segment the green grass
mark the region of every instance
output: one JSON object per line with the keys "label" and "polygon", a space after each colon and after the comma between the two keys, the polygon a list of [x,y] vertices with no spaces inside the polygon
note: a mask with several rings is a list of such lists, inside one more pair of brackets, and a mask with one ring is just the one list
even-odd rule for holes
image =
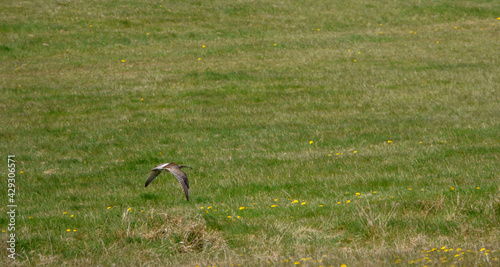
{"label": "green grass", "polygon": [[[0,213],[7,214],[7,155],[15,153],[17,161],[16,199],[18,206],[16,229],[18,261],[7,258],[6,248],[0,250],[2,265],[133,265],[238,266],[283,265],[326,266],[435,265],[498,266],[500,255],[500,167],[499,86],[500,4],[496,1],[226,1],[48,1],[0,2],[0,156],[3,160]],[[165,173],[144,189],[149,169],[163,162],[174,162],[194,167],[187,170],[191,188],[191,202],[187,203],[174,176]],[[0,217],[3,243],[7,242],[7,216]]]}

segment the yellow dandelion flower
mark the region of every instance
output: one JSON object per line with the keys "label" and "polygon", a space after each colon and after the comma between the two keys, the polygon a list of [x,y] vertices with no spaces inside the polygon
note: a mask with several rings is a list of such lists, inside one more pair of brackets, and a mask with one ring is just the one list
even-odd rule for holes
{"label": "yellow dandelion flower", "polygon": [[323,207],[324,206],[320,204],[319,207]]}
{"label": "yellow dandelion flower", "polygon": [[126,62],[126,60],[124,59],[122,59],[121,62]]}
{"label": "yellow dandelion flower", "polygon": [[392,143],[392,141],[390,140],[386,141],[389,143]]}
{"label": "yellow dandelion flower", "polygon": [[478,190],[481,188],[479,186],[475,188]]}
{"label": "yellow dandelion flower", "polygon": [[439,41],[435,42],[438,43],[439,43]]}
{"label": "yellow dandelion flower", "polygon": [[271,207],[277,207],[277,205],[273,204],[275,205],[271,205]]}
{"label": "yellow dandelion flower", "polygon": [[341,202],[337,202],[337,204],[341,204]]}
{"label": "yellow dandelion flower", "polygon": [[245,209],[245,207],[240,207],[239,210],[241,210]]}
{"label": "yellow dandelion flower", "polygon": [[313,145],[313,141],[309,141],[310,146],[312,143]]}
{"label": "yellow dandelion flower", "polygon": [[69,216],[72,218],[75,216],[73,215]]}
{"label": "yellow dandelion flower", "polygon": [[354,195],[359,196],[361,194],[358,192]]}
{"label": "yellow dandelion flower", "polygon": [[382,24],[378,24],[381,26],[382,26]]}
{"label": "yellow dandelion flower", "polygon": [[204,207],[200,207],[200,209],[204,209]]}
{"label": "yellow dandelion flower", "polygon": [[408,190],[412,190],[412,188],[408,188]]}
{"label": "yellow dandelion flower", "polygon": [[2,230],[2,232],[5,232],[5,230]]}
{"label": "yellow dandelion flower", "polygon": [[355,60],[354,58],[353,62],[357,62],[356,58]]}
{"label": "yellow dandelion flower", "polygon": [[301,205],[305,205],[306,203],[307,202],[302,202]]}
{"label": "yellow dandelion flower", "polygon": [[350,49],[348,49],[348,52],[350,52]]}
{"label": "yellow dandelion flower", "polygon": [[339,155],[339,153],[336,153],[336,155]]}
{"label": "yellow dandelion flower", "polygon": [[76,232],[78,230],[74,229],[73,232]]}
{"label": "yellow dandelion flower", "polygon": [[128,208],[128,212],[129,211],[133,208]]}
{"label": "yellow dandelion flower", "polygon": [[144,98],[139,99],[142,101],[144,101]]}
{"label": "yellow dandelion flower", "polygon": [[89,25],[89,27],[93,27],[93,25]]}
{"label": "yellow dandelion flower", "polygon": [[238,216],[237,216],[238,219],[242,217]]}
{"label": "yellow dandelion flower", "polygon": [[374,194],[378,193],[376,192],[378,191],[373,191]]}
{"label": "yellow dandelion flower", "polygon": [[275,46],[277,46],[276,42],[274,45]]}
{"label": "yellow dandelion flower", "polygon": [[444,246],[440,248],[442,249],[440,250],[443,250],[447,248]]}
{"label": "yellow dandelion flower", "polygon": [[68,232],[69,232],[72,230],[70,229],[65,230]]}
{"label": "yellow dandelion flower", "polygon": [[419,144],[422,144],[422,141],[420,141]]}
{"label": "yellow dandelion flower", "polygon": [[[22,174],[25,172],[21,171],[19,172]],[[20,84],[19,86],[21,86]]]}
{"label": "yellow dandelion flower", "polygon": [[226,217],[229,218],[229,219],[233,217],[231,216]]}
{"label": "yellow dandelion flower", "polygon": [[317,30],[318,31],[320,31],[319,27]]}
{"label": "yellow dandelion flower", "polygon": [[207,208],[207,209],[211,209],[213,207],[210,206],[208,207]]}
{"label": "yellow dandelion flower", "polygon": [[63,212],[63,214],[67,214],[69,212]]}
{"label": "yellow dandelion flower", "polygon": [[293,263],[296,265],[301,264],[299,263],[301,262],[297,261]]}
{"label": "yellow dandelion flower", "polygon": [[30,216],[29,219],[30,219],[34,218]]}
{"label": "yellow dandelion flower", "polygon": [[358,54],[361,54],[361,52],[358,52]]}
{"label": "yellow dandelion flower", "polygon": [[201,58],[198,58],[198,60],[201,60]]}
{"label": "yellow dandelion flower", "polygon": [[332,156],[332,154],[328,154],[328,156]]}
{"label": "yellow dandelion flower", "polygon": [[341,267],[347,267],[347,265],[346,264],[342,264]]}
{"label": "yellow dandelion flower", "polygon": [[352,152],[355,153],[357,153],[357,151]]}
{"label": "yellow dandelion flower", "polygon": [[149,31],[148,33],[147,31],[147,35],[150,35]]}
{"label": "yellow dandelion flower", "polygon": [[346,203],[350,203],[352,201],[348,200],[347,199]]}
{"label": "yellow dandelion flower", "polygon": [[480,251],[484,251],[485,249],[486,248],[481,248]]}
{"label": "yellow dandelion flower", "polygon": [[202,48],[205,48],[207,46],[203,45],[202,44]]}
{"label": "yellow dandelion flower", "polygon": [[456,189],[454,187],[450,187],[450,191],[451,189],[452,191]]}

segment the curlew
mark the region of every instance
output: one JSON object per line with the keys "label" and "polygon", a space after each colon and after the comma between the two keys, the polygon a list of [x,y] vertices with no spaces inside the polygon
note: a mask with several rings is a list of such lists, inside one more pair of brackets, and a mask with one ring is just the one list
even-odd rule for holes
{"label": "curlew", "polygon": [[166,170],[172,173],[177,179],[181,185],[182,188],[188,202],[189,202],[189,185],[187,175],[180,169],[185,168],[193,168],[186,166],[182,165],[178,165],[175,163],[165,163],[157,166],[152,169],[147,179],[145,186],[146,187],[160,174],[162,170]]}

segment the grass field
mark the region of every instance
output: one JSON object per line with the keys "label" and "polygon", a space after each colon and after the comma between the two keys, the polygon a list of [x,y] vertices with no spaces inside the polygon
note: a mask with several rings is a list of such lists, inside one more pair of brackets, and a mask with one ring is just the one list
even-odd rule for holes
{"label": "grass field", "polygon": [[[161,265],[184,266],[384,266],[500,266],[500,245],[500,45],[500,1],[418,1],[125,1],[36,1],[0,1],[0,177],[0,225],[3,246],[0,265],[139,266]],[[144,184],[150,169],[165,161],[188,165],[191,202],[187,202],[176,179],[166,172],[145,189]],[[16,155],[16,231],[8,231],[7,155]],[[9,234],[16,233],[17,260],[8,259],[7,243]]]}

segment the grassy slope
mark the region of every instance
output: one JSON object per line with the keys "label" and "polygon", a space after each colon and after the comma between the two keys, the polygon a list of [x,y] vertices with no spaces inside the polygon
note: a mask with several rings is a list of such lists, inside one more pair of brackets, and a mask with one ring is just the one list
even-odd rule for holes
{"label": "grassy slope", "polygon": [[[1,156],[15,154],[18,162],[18,249],[24,260],[19,264],[64,263],[73,265],[125,263],[132,264],[158,264],[217,265],[274,263],[316,265],[403,263],[434,264],[443,263],[498,264],[500,241],[498,86],[499,78],[500,5],[494,1],[384,1],[375,4],[371,1],[154,1],[62,1],[1,2],[0,6]],[[187,204],[174,177],[164,174],[148,188],[143,187],[149,169],[159,163],[170,161],[189,165],[192,202]],[[5,249],[1,250],[2,261],[8,262]],[[7,218],[1,217],[2,229],[6,229]],[[6,194],[1,194],[1,203],[7,203]],[[0,168],[1,175],[6,177],[6,167]],[[1,191],[6,192],[6,182],[2,182]]]}

